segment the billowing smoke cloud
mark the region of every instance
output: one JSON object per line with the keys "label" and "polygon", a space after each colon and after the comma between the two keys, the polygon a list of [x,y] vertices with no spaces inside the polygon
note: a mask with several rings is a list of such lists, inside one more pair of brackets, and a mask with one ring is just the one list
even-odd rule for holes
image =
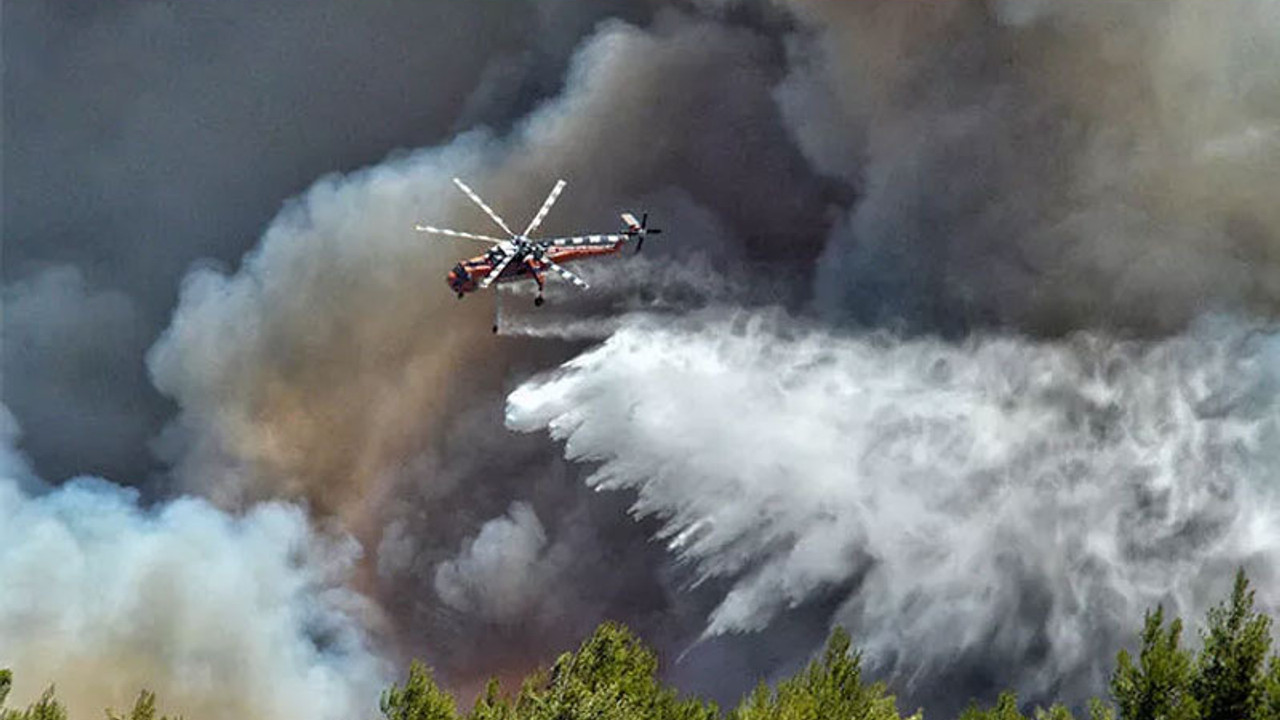
{"label": "billowing smoke cloud", "polygon": [[1273,492],[1280,399],[1276,336],[1233,322],[1208,323],[1186,336],[1150,344],[1082,334],[1055,344],[981,335],[959,344],[876,336],[833,337],[785,316],[709,312],[677,324],[633,322],[551,375],[527,383],[510,395],[507,423],[520,431],[548,430],[571,459],[599,465],[586,482],[597,489],[635,491],[634,515],[662,520],[661,538],[703,578],[730,578],[733,585],[710,615],[707,635],[766,629],[785,610],[830,595],[841,599],[834,619],[850,628],[870,659],[911,694],[936,706],[967,701],[946,679],[1016,685],[1029,700],[1057,692],[1076,702],[1105,686],[1111,656],[1154,603],[1197,618],[1222,593],[1237,565],[1247,565],[1272,609],[1280,598],[1273,569],[1280,560],[1280,507]]}
{"label": "billowing smoke cloud", "polygon": [[[47,267],[24,280],[3,286],[4,332],[0,355],[5,377],[4,402],[24,420],[29,453],[44,458],[47,476],[59,479],[89,471],[119,471],[129,466],[139,447],[145,447],[152,430],[145,400],[136,392],[146,381],[145,368],[135,362],[152,339],[142,332],[136,306],[126,294],[112,291],[96,292],[89,288],[82,273],[73,266]],[[70,435],[80,440],[64,448],[59,439]],[[66,412],[74,404],[77,412]]]}
{"label": "billowing smoke cloud", "polygon": [[[786,141],[773,98],[772,45],[751,31],[669,14],[651,32],[617,21],[605,24],[573,61],[565,96],[535,112],[506,140],[477,131],[444,148],[414,153],[349,176],[326,178],[285,209],[235,276],[204,269],[187,277],[172,324],[149,355],[155,384],[182,407],[163,444],[182,484],[231,507],[274,496],[305,500],[320,514],[337,516],[368,548],[383,546],[382,527],[395,524],[387,549],[396,557],[361,584],[429,627],[404,652],[431,652],[447,675],[468,653],[434,647],[432,633],[483,632],[493,624],[479,617],[474,627],[415,600],[440,588],[436,567],[516,500],[533,501],[551,545],[573,543],[575,590],[553,582],[538,586],[556,594],[554,620],[540,630],[541,652],[612,608],[632,619],[668,606],[667,595],[654,575],[660,554],[645,545],[642,530],[587,505],[589,496],[538,441],[511,442],[501,427],[501,398],[492,394],[512,373],[525,375],[565,358],[570,347],[494,342],[484,296],[459,303],[443,288],[443,273],[471,248],[412,233],[415,221],[485,230],[487,221],[448,181],[454,174],[466,177],[515,224],[524,223],[556,176],[570,179],[569,189],[544,226],[547,234],[617,225],[616,212],[641,201],[664,223],[704,232],[680,235],[671,256],[710,268],[735,263],[749,272],[763,260],[817,255],[820,184],[807,179],[802,159]],[[759,166],[784,186],[747,197],[723,184],[723,173],[746,174]],[[451,585],[488,593],[483,562],[454,563]],[[670,306],[688,281],[675,272],[649,303]],[[717,218],[754,228],[761,243],[729,245],[725,239],[741,231]],[[771,235],[811,239],[787,250],[761,242]],[[626,306],[633,279],[605,295]],[[719,131],[737,124],[751,133],[731,139]],[[508,628],[539,627],[509,618]],[[494,457],[481,473],[474,458]],[[682,126],[697,117],[696,134]],[[638,266],[603,270],[624,274]]]}
{"label": "billowing smoke cloud", "polygon": [[[159,692],[166,711],[202,718],[350,718],[370,715],[391,669],[372,652],[366,628],[377,625],[370,603],[344,587],[360,551],[351,539],[333,539],[313,531],[300,508],[278,503],[261,504],[243,516],[228,516],[200,499],[185,498],[147,509],[138,503],[138,493],[96,478],[79,478],[56,489],[40,488],[8,441],[0,458],[4,465],[0,488],[0,663],[16,669],[15,700],[19,705],[36,697],[51,682],[74,716],[92,716],[106,707],[128,708],[142,687]],[[16,436],[10,423],[5,441]]]}
{"label": "billowing smoke cloud", "polygon": [[819,271],[817,298],[831,319],[951,329],[994,323],[1056,333],[1079,327],[1119,327],[1148,332],[1175,331],[1208,307],[1273,313],[1280,295],[1276,259],[1280,241],[1280,217],[1268,191],[1280,178],[1280,87],[1271,69],[1280,57],[1280,14],[1272,3],[1243,1],[1226,8],[1195,3],[839,3],[799,0],[789,3],[810,29],[807,39],[793,44],[794,69],[778,95],[798,138],[816,168],[858,184],[862,195],[832,235]]}
{"label": "billowing smoke cloud", "polygon": [[[355,4],[334,0],[299,3],[263,3],[241,0],[204,4],[120,0],[112,3],[28,3],[7,8],[2,28],[5,80],[3,227],[6,303],[26,289],[47,289],[38,277],[48,265],[75,268],[89,298],[103,293],[130,303],[130,326],[115,334],[89,328],[97,356],[93,377],[111,379],[107,388],[74,374],[47,344],[26,350],[32,362],[5,360],[10,377],[21,377],[22,396],[9,403],[25,426],[24,447],[42,474],[54,481],[87,471],[140,481],[158,469],[144,438],[157,432],[174,409],[149,386],[142,355],[169,321],[182,277],[197,259],[226,268],[254,246],[285,198],[296,195],[324,174],[378,162],[397,149],[430,146],[480,122],[503,130],[560,89],[572,50],[598,19],[616,15],[643,22],[650,13],[648,0],[564,0],[472,5],[440,0],[404,4],[379,0]],[[109,447],[102,435],[45,421],[48,416],[119,420]],[[27,318],[4,314],[4,334],[19,337]]]}
{"label": "billowing smoke cloud", "polygon": [[469,541],[461,556],[438,566],[435,578],[435,588],[442,601],[456,611],[473,612],[493,622],[509,623],[528,616],[528,603],[537,602],[548,595],[543,583],[554,582],[560,569],[573,560],[565,556],[556,557],[547,553],[547,534],[530,505],[517,502],[507,515],[486,523],[477,536]]}

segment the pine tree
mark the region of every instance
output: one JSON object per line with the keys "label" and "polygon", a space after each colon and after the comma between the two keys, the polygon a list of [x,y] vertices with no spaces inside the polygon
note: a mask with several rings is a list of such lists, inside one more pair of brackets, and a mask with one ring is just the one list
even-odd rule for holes
{"label": "pine tree", "polygon": [[[862,680],[860,654],[850,652],[851,643],[848,633],[837,627],[829,640],[821,660],[814,660],[798,675],[780,684],[772,695],[763,683],[742,703],[732,716],[732,720],[825,720],[832,717],[847,720],[900,720],[894,696],[887,695],[884,683],[864,684]],[[919,713],[912,720],[920,720]]]}
{"label": "pine tree", "polygon": [[1259,720],[1280,720],[1280,659],[1273,655],[1270,659],[1267,672],[1263,682],[1263,697],[1258,714]]}
{"label": "pine tree", "polygon": [[55,699],[55,688],[51,685],[42,694],[40,699],[23,711],[5,709],[4,705],[12,688],[12,672],[7,669],[0,669],[0,720],[67,720],[67,713],[65,707]]}
{"label": "pine tree", "polygon": [[1253,720],[1262,708],[1266,691],[1263,665],[1270,647],[1270,618],[1254,610],[1254,592],[1250,587],[1244,572],[1241,568],[1236,575],[1231,598],[1223,604],[1210,609],[1191,689],[1200,706],[1202,720]]}
{"label": "pine tree", "polygon": [[[132,709],[128,715],[117,715],[109,709],[105,712],[107,720],[157,720],[156,696],[151,691],[143,690],[139,695]],[[172,719],[168,716],[160,716],[158,720],[181,720],[180,716]]]}
{"label": "pine tree", "polygon": [[456,707],[452,697],[437,686],[430,671],[421,663],[415,661],[410,665],[409,676],[403,688],[394,685],[384,692],[380,700],[380,709],[387,720],[456,720],[457,716]]}
{"label": "pine tree", "polygon": [[538,674],[525,683],[515,707],[517,715],[524,720],[568,720],[591,718],[597,720],[714,720],[718,715],[717,707],[694,700],[680,700],[674,691],[657,683],[657,657],[624,627],[613,623],[603,623],[576,653],[566,653],[559,658],[549,674]]}
{"label": "pine tree", "polygon": [[1089,705],[1089,720],[1115,720],[1115,715],[1113,707],[1099,698],[1091,698]]}
{"label": "pine tree", "polygon": [[1198,716],[1197,705],[1191,694],[1193,672],[1191,654],[1179,646],[1182,627],[1181,620],[1175,617],[1165,631],[1163,607],[1157,607],[1154,613],[1147,612],[1141,637],[1142,643],[1138,665],[1134,665],[1127,651],[1121,650],[1117,657],[1117,667],[1111,679],[1112,694],[1118,706],[1121,720],[1193,720]]}
{"label": "pine tree", "polygon": [[969,706],[960,716],[960,720],[1027,720],[1017,709],[1017,699],[1014,693],[1006,691],[1000,694],[995,705],[987,710],[982,710],[975,702],[971,702]]}
{"label": "pine tree", "polygon": [[1049,709],[1037,708],[1034,713],[1034,720],[1074,720],[1073,716],[1068,708],[1061,704],[1054,704]]}
{"label": "pine tree", "polygon": [[67,720],[68,716],[65,708],[55,697],[55,688],[51,684],[42,694],[39,700],[24,711],[9,710],[0,715],[3,720]]}
{"label": "pine tree", "polygon": [[501,696],[499,685],[497,679],[491,678],[487,683],[485,693],[477,699],[468,720],[516,720],[517,714],[509,701]]}

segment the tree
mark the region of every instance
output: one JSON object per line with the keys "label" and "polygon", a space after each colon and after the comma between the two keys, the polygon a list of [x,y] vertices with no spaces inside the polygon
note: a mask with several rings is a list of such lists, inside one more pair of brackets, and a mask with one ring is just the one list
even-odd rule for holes
{"label": "tree", "polygon": [[1260,720],[1280,720],[1280,659],[1273,655],[1270,659],[1267,673],[1263,682],[1263,697],[1258,716]]}
{"label": "tree", "polygon": [[1027,720],[1017,709],[1017,699],[1015,694],[1011,692],[1005,692],[1000,694],[995,705],[989,710],[981,710],[975,702],[971,702],[970,706],[960,715],[960,720]]}
{"label": "tree", "polygon": [[1254,610],[1254,592],[1241,568],[1236,575],[1231,598],[1223,604],[1210,609],[1191,689],[1200,706],[1202,720],[1253,720],[1262,709],[1266,691],[1263,664],[1270,648],[1270,618]]}
{"label": "tree", "polygon": [[477,699],[470,715],[470,720],[516,720],[517,716],[510,702],[501,696],[498,681],[492,677],[487,683],[485,693]]}
{"label": "tree", "polygon": [[1068,708],[1061,704],[1054,704],[1047,710],[1041,708],[1037,708],[1034,713],[1034,720],[1074,720],[1073,716]]}
{"label": "tree", "polygon": [[[6,710],[3,707],[12,686],[12,673],[8,670],[0,668],[0,720],[67,720],[68,716],[66,708],[54,698],[55,689],[52,685],[46,689],[39,700],[24,711]],[[117,715],[109,709],[105,711],[107,720],[156,720],[156,698],[153,692],[142,690],[131,712],[126,716]],[[169,717],[163,716],[157,720],[171,720]],[[171,719],[180,720],[180,717]]]}
{"label": "tree", "polygon": [[1110,705],[1098,698],[1091,698],[1089,705],[1089,720],[1115,720],[1114,709]]}
{"label": "tree", "polygon": [[7,669],[0,669],[0,720],[67,720],[67,711],[54,697],[55,690],[52,685],[46,689],[39,700],[24,711],[12,710],[7,710],[3,707],[12,688],[12,672]]}
{"label": "tree", "polygon": [[717,707],[694,700],[680,700],[673,690],[664,687],[656,680],[658,658],[623,626],[604,622],[576,653],[562,654],[548,674],[538,674],[526,681],[514,708],[521,720],[571,720],[591,718],[597,720],[712,720],[718,716]]}
{"label": "tree", "polygon": [[419,662],[415,661],[410,666],[409,675],[403,688],[394,685],[384,692],[380,700],[380,709],[387,720],[456,720],[457,716],[456,708],[453,698],[438,687],[429,669]]}
{"label": "tree", "polygon": [[[107,720],[157,720],[156,698],[155,694],[143,689],[136,700],[133,708],[128,715],[117,715],[109,709],[105,712]],[[180,716],[172,719],[162,715],[158,720],[181,720]]]}
{"label": "tree", "polygon": [[[772,695],[763,683],[742,703],[732,716],[733,720],[824,720],[838,718],[842,720],[900,720],[894,696],[887,695],[884,683],[863,684],[861,673],[861,654],[850,652],[851,644],[849,634],[840,627],[832,633],[821,659],[813,661],[798,675],[780,684]],[[921,718],[918,713],[913,720]]]}
{"label": "tree", "polygon": [[39,700],[24,711],[7,710],[0,714],[0,719],[5,720],[67,720],[68,716],[65,707],[54,697],[55,689],[51,684],[42,694]]}
{"label": "tree", "polygon": [[1138,664],[1134,664],[1127,651],[1121,650],[1117,657],[1117,667],[1111,679],[1112,694],[1118,706],[1121,720],[1192,720],[1198,716],[1197,704],[1191,693],[1193,670],[1190,652],[1180,647],[1181,620],[1175,617],[1165,630],[1163,607],[1157,607],[1155,611],[1146,613],[1141,637],[1142,643]]}

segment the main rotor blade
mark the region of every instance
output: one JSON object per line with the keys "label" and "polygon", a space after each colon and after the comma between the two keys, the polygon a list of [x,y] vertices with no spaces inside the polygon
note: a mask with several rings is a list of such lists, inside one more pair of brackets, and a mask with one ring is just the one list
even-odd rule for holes
{"label": "main rotor blade", "polygon": [[505,256],[499,263],[480,283],[480,288],[488,288],[495,282],[510,263],[514,260],[518,253],[512,252]]}
{"label": "main rotor blade", "polygon": [[547,246],[568,246],[604,244],[610,244],[625,240],[632,236],[625,234],[611,234],[609,235],[595,235],[548,239],[535,241],[539,244]]}
{"label": "main rotor blade", "polygon": [[557,183],[547,198],[537,214],[530,223],[523,235],[526,238],[530,237],[533,232],[538,228],[557,200],[567,183],[561,178]]}
{"label": "main rotor blade", "polygon": [[420,232],[458,238],[473,240],[490,244],[499,244],[505,241],[497,238],[430,226],[416,225],[415,229]]}
{"label": "main rotor blade", "polygon": [[516,237],[502,218],[491,208],[469,187],[458,178],[453,178],[453,182],[474,202],[512,238]]}
{"label": "main rotor blade", "polygon": [[587,289],[591,286],[581,278],[567,269],[551,260],[543,253],[539,259],[562,277],[582,289]]}

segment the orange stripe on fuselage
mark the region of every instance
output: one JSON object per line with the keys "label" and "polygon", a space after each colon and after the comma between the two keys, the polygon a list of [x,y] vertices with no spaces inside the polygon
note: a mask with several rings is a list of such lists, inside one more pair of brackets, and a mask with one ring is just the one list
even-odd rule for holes
{"label": "orange stripe on fuselage", "polygon": [[558,263],[570,262],[590,257],[601,256],[617,253],[623,246],[622,241],[609,245],[551,247],[547,249],[547,255],[553,260]]}
{"label": "orange stripe on fuselage", "polygon": [[[624,243],[619,242],[608,245],[550,247],[546,249],[547,256],[556,263],[563,264],[593,257],[615,254],[621,250]],[[461,292],[468,293],[478,289],[478,283],[490,274],[494,267],[489,261],[487,257],[482,255],[466,260],[461,263],[469,275],[469,281],[460,288]],[[495,283],[505,283],[531,279],[529,265],[523,262],[517,265],[513,262]],[[532,264],[540,271],[547,269],[535,260]]]}

